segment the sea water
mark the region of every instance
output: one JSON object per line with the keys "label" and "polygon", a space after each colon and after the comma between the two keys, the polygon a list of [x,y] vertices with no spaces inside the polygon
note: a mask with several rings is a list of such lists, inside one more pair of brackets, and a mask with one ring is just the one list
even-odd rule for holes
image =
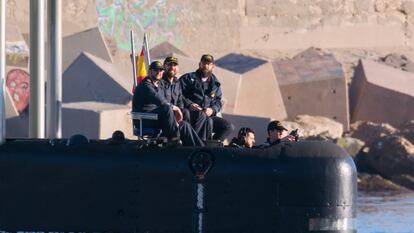
{"label": "sea water", "polygon": [[360,192],[358,198],[357,230],[358,233],[414,233],[414,192],[402,193],[381,192],[369,193]]}

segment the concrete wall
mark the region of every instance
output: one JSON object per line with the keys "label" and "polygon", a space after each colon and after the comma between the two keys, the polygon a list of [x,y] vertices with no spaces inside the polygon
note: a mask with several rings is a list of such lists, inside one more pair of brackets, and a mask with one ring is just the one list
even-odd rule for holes
{"label": "concrete wall", "polygon": [[[170,42],[190,55],[198,55],[204,52],[224,51],[233,51],[249,49],[302,49],[312,46],[326,48],[377,47],[410,46],[414,45],[413,32],[414,26],[414,2],[410,0],[322,0],[318,1],[300,0],[226,0],[209,1],[177,0],[142,1],[127,0],[123,1],[103,0],[63,0],[63,10],[64,34],[69,35],[98,25],[114,50],[118,49],[129,50],[129,29],[134,29],[137,33],[137,41],[141,42],[144,31],[148,33],[151,47],[166,41]],[[7,17],[15,19],[17,24],[23,33],[28,33],[29,0],[9,0],[7,7]]]}
{"label": "concrete wall", "polygon": [[[167,40],[190,55],[194,56],[204,52],[250,50],[287,49],[303,49],[313,46],[325,48],[332,48],[413,46],[414,42],[412,35],[414,21],[413,17],[414,9],[414,1],[402,0],[325,0],[318,1],[300,0],[227,0],[207,1],[179,0],[165,1],[150,1],[139,4],[139,11],[147,12],[152,16],[145,19],[138,17],[133,21],[142,27],[134,26],[138,34],[142,34],[144,30],[149,34],[150,46]],[[111,26],[123,26],[122,22],[111,22],[106,19],[113,16],[106,13],[105,9],[114,9],[115,14],[125,14],[125,18],[134,17],[134,11],[123,11],[118,8],[127,7],[130,1],[124,1],[123,5],[116,8],[111,1],[107,0],[106,5],[98,6],[98,19],[106,35],[115,38],[114,43],[121,47],[127,46],[126,39],[120,33],[116,34]]]}

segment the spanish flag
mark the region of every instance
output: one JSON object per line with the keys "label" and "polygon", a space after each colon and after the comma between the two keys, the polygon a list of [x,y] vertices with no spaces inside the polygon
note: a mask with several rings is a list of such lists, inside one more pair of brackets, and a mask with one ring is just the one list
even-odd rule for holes
{"label": "spanish flag", "polygon": [[144,54],[145,50],[144,46],[143,46],[140,54],[136,60],[136,84],[138,85],[147,75],[146,65],[145,62],[145,58]]}

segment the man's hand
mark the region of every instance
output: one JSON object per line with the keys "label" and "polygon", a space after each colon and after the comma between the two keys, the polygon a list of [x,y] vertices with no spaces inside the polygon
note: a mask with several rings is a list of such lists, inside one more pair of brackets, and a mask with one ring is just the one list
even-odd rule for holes
{"label": "man's hand", "polygon": [[174,105],[172,105],[172,109],[174,112],[175,118],[177,122],[178,123],[179,123],[183,121],[183,116],[182,112],[179,107],[178,107]]}
{"label": "man's hand", "polygon": [[281,139],[281,141],[295,141],[295,137],[292,135],[287,135],[287,136]]}
{"label": "man's hand", "polygon": [[189,110],[192,111],[201,111],[202,109],[198,104],[194,103],[193,103],[189,106]]}
{"label": "man's hand", "polygon": [[207,115],[209,118],[214,112],[215,111],[211,108],[208,108],[204,109],[204,111]]}

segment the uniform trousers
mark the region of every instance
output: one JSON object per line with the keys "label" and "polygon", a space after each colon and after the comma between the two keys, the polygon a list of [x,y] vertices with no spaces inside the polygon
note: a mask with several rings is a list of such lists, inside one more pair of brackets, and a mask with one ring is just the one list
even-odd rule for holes
{"label": "uniform trousers", "polygon": [[162,130],[162,134],[161,135],[166,137],[169,139],[176,138],[180,138],[184,146],[204,146],[204,144],[197,134],[188,122],[183,121],[179,124],[176,122],[174,113],[171,107],[167,105],[163,105],[149,112],[152,113],[156,113],[158,116],[158,121],[146,120],[143,121],[143,127],[148,128],[158,128]]}

